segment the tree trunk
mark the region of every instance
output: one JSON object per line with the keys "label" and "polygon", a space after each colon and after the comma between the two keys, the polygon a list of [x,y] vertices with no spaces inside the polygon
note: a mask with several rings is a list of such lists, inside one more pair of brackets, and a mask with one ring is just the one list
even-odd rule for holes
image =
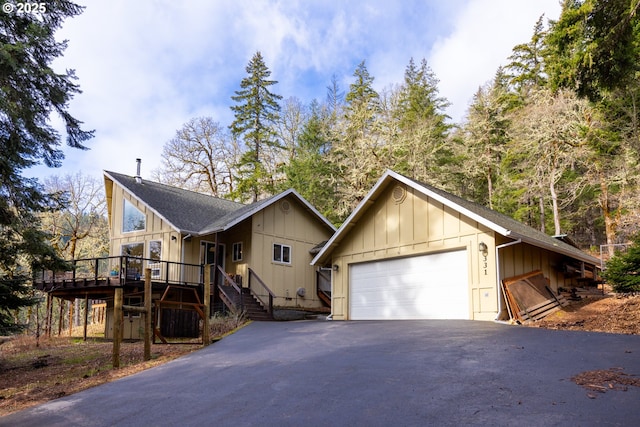
{"label": "tree trunk", "polygon": [[553,180],[551,180],[550,185],[550,191],[552,200],[553,218],[554,219],[555,235],[561,235],[560,219],[558,205],[558,200],[557,194]]}
{"label": "tree trunk", "polygon": [[602,210],[605,223],[605,227],[606,239],[608,247],[608,252],[610,256],[614,256],[614,249],[613,245],[616,239],[616,222],[610,209],[609,202],[608,186],[606,180],[602,171],[599,171],[600,189],[599,203]]}
{"label": "tree trunk", "polygon": [[540,230],[541,232],[546,234],[546,226],[545,221],[546,223],[545,212],[544,199],[541,195],[539,198],[539,204],[540,218],[539,216],[540,224]]}

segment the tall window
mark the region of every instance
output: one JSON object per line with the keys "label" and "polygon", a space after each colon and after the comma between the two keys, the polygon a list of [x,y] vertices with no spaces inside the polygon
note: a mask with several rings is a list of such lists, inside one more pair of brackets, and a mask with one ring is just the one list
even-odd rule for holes
{"label": "tall window", "polygon": [[289,264],[291,263],[291,247],[287,245],[280,244],[274,243],[273,248],[273,262]]}
{"label": "tall window", "polygon": [[232,262],[236,262],[241,261],[243,258],[243,247],[242,242],[238,242],[233,244]]}
{"label": "tall window", "polygon": [[162,241],[158,240],[149,242],[149,259],[154,260],[148,262],[148,266],[151,270],[151,274],[152,278],[159,278],[161,273],[160,266],[161,257]]}
{"label": "tall window", "polygon": [[124,201],[123,216],[123,232],[129,232],[136,231],[145,230],[146,224],[146,218],[144,214],[139,210],[131,203],[125,199]]}
{"label": "tall window", "polygon": [[154,241],[150,241],[149,244],[149,258],[155,261],[160,261],[161,259],[161,255],[162,241],[158,240]]}
{"label": "tall window", "polygon": [[128,279],[134,279],[138,280],[141,279],[143,273],[142,268],[142,262],[141,258],[143,257],[144,247],[144,243],[133,243],[129,244],[122,245],[121,250],[121,254],[128,257],[125,261],[126,274]]}

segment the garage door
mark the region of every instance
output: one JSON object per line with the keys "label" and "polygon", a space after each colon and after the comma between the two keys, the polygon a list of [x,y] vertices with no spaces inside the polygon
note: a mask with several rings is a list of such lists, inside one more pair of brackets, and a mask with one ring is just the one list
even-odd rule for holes
{"label": "garage door", "polygon": [[469,292],[466,250],[350,265],[349,283],[350,293],[350,319],[355,320],[414,319],[469,319]]}

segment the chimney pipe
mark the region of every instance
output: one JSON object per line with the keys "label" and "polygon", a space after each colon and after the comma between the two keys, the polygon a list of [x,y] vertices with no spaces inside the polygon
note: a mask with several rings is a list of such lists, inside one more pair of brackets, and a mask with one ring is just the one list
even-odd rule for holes
{"label": "chimney pipe", "polygon": [[137,170],[135,178],[135,181],[139,184],[143,183],[142,182],[142,179],[140,174],[141,170],[141,159],[139,158],[136,159],[137,166]]}

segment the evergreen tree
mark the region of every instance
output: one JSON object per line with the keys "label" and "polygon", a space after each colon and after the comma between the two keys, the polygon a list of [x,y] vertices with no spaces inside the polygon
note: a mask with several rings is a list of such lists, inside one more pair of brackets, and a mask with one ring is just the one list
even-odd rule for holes
{"label": "evergreen tree", "polygon": [[615,292],[640,292],[640,234],[634,237],[632,245],[628,248],[626,252],[618,252],[608,261],[603,275],[608,284],[612,285]]}
{"label": "evergreen tree", "polygon": [[510,124],[508,96],[502,83],[504,75],[500,68],[492,83],[478,89],[469,108],[463,130],[465,152],[463,156],[466,174],[467,192],[471,193],[471,198],[480,202],[492,209],[494,208],[494,195],[500,173],[499,167],[501,163],[505,147],[509,138],[508,133]]}
{"label": "evergreen tree", "polygon": [[284,168],[286,175],[285,188],[293,188],[297,191],[332,222],[337,223],[340,219],[335,214],[334,208],[335,198],[335,189],[331,179],[335,174],[334,165],[327,161],[326,154],[331,148],[328,132],[328,123],[330,114],[314,101],[311,106],[310,118],[307,120],[297,141],[296,154]]}
{"label": "evergreen tree", "polygon": [[640,2],[624,0],[565,0],[560,18],[557,22],[553,22],[551,30],[546,40],[549,51],[547,57],[548,69],[553,87],[568,87],[576,90],[580,96],[586,97],[592,101],[600,100],[605,91],[624,87],[632,80],[637,78],[636,74],[640,69],[638,58],[640,51],[639,38],[640,30],[638,12]]}
{"label": "evergreen tree", "polygon": [[447,172],[449,163],[454,157],[452,150],[449,146],[448,133],[453,126],[447,122],[448,117],[444,112],[450,103],[444,98],[440,97],[438,89],[438,80],[423,58],[418,68],[412,58],[405,71],[404,82],[399,90],[396,104],[393,108],[391,121],[398,127],[392,131],[389,139],[391,154],[391,162],[388,166],[399,172],[428,183],[432,183],[441,186],[445,178],[435,183],[434,179],[444,178],[442,174]]}
{"label": "evergreen tree", "polygon": [[543,16],[541,16],[535,24],[533,35],[529,43],[520,44],[515,46],[512,50],[512,55],[508,58],[510,62],[504,69],[510,72],[509,78],[512,86],[519,94],[526,94],[530,88],[537,88],[546,84],[546,76],[544,72],[544,44],[546,32],[544,31]]}
{"label": "evergreen tree", "polygon": [[60,198],[46,194],[37,180],[22,177],[23,170],[41,162],[50,167],[59,167],[64,156],[59,147],[62,136],[48,123],[52,113],[57,113],[65,125],[67,145],[85,150],[83,143],[93,135],[81,129],[81,123],[68,112],[68,104],[73,95],[81,91],[74,81],[75,77],[72,70],[60,75],[51,68],[51,63],[63,54],[66,44],[55,40],[54,34],[66,18],[81,14],[82,8],[69,1],[62,0],[46,3],[46,14],[0,14],[0,245],[0,335],[17,328],[10,315],[11,310],[32,304],[28,284],[32,272],[61,265],[61,261],[47,240],[48,236],[39,228],[39,213],[60,207]]}
{"label": "evergreen tree", "polygon": [[237,186],[231,196],[239,199],[256,201],[262,196],[270,194],[274,191],[273,175],[275,171],[275,165],[268,161],[273,152],[282,149],[277,139],[276,124],[279,116],[280,106],[278,102],[282,97],[270,91],[270,87],[278,82],[268,79],[272,72],[267,67],[260,52],[256,52],[246,68],[247,77],[243,78],[240,85],[241,89],[231,99],[240,105],[231,106],[235,119],[230,127],[233,136],[244,140],[246,149],[237,166],[240,175],[236,180]]}
{"label": "evergreen tree", "polygon": [[337,199],[336,214],[339,218],[345,218],[365,195],[381,174],[385,166],[384,159],[385,142],[381,138],[379,126],[380,100],[379,94],[372,88],[374,79],[369,73],[363,60],[354,71],[355,81],[350,85],[350,89],[345,98],[344,114],[337,123],[334,132],[335,143],[332,147],[330,160],[333,164],[337,173],[334,177],[334,184],[338,195]]}

